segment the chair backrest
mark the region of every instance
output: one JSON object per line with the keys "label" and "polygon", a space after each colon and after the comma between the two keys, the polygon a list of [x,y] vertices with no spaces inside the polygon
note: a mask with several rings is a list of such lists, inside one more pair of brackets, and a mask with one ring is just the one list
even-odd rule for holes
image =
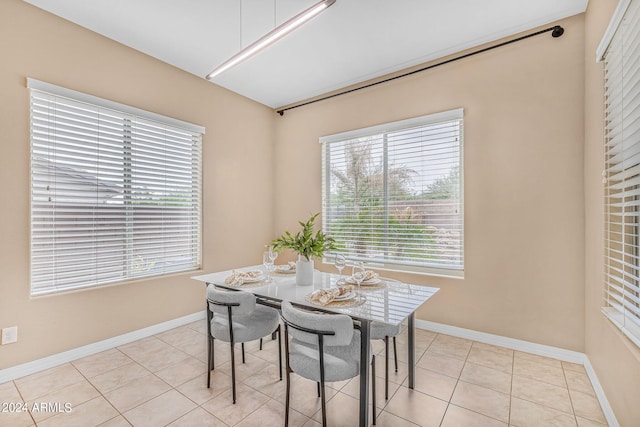
{"label": "chair backrest", "polygon": [[[323,333],[324,346],[345,346],[351,343],[354,331],[353,321],[348,315],[316,313],[302,310],[293,307],[290,302],[282,302],[281,312],[283,320],[290,325],[289,334],[294,338],[300,341],[318,346],[318,333]],[[306,332],[296,328],[296,326],[305,329],[310,332]]]}
{"label": "chair backrest", "polygon": [[252,293],[241,291],[228,291],[219,289],[212,285],[207,286],[207,298],[210,312],[223,315],[226,317],[228,314],[228,306],[232,304],[231,308],[233,317],[250,315],[255,309],[256,303],[256,297]]}

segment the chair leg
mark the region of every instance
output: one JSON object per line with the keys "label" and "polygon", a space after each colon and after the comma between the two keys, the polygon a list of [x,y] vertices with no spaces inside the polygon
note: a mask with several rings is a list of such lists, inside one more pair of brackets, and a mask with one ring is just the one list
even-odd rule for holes
{"label": "chair leg", "polygon": [[263,345],[263,340],[264,339],[260,338],[259,343],[259,349],[261,352]]}
{"label": "chair leg", "polygon": [[242,362],[244,365],[245,361],[245,354],[244,343],[245,342],[241,343],[242,357]]}
{"label": "chair leg", "polygon": [[280,326],[278,326],[277,331],[278,342],[279,368],[279,372],[280,382],[282,379],[282,354],[281,335],[281,330]]}
{"label": "chair leg", "polygon": [[320,386],[321,396],[320,394],[321,399],[322,417],[322,423],[323,427],[327,427],[326,414],[326,401],[325,390],[324,379],[322,377],[321,382],[322,383],[318,383]]}
{"label": "chair leg", "polygon": [[289,363],[289,358],[288,335],[288,328],[285,324],[284,335],[285,357],[286,386],[285,414],[285,427],[288,427],[289,410],[290,402],[290,375],[291,371]]}
{"label": "chair leg", "polygon": [[285,410],[285,418],[284,427],[288,427],[289,410],[290,402],[290,373],[288,368],[286,371],[286,389]]}
{"label": "chair leg", "polygon": [[208,352],[207,357],[208,355],[207,362],[208,366],[207,377],[207,388],[210,388],[210,378],[211,372],[214,368],[214,339],[212,333],[211,327],[211,323],[213,319],[213,313],[210,309],[208,300],[206,304],[207,320],[207,333],[208,343],[207,348]]}
{"label": "chair leg", "polygon": [[385,400],[388,400],[388,392],[389,370],[389,337],[385,336],[384,340],[385,346]]}
{"label": "chair leg", "polygon": [[235,361],[234,346],[233,342],[230,342],[231,356],[232,379],[232,403],[235,404],[236,402],[236,390],[235,369]]}
{"label": "chair leg", "polygon": [[323,339],[323,335],[318,335],[319,360],[320,380],[319,384],[320,390],[321,403],[322,415],[322,423],[323,427],[326,427],[327,423],[326,418],[326,406],[325,383],[324,360]]}
{"label": "chair leg", "polygon": [[395,367],[395,371],[397,374],[398,370],[398,362],[397,349],[396,342],[396,338],[394,335],[393,340],[394,355]]}
{"label": "chair leg", "polygon": [[372,355],[371,370],[372,368],[372,376],[371,374],[372,379],[371,383],[372,383],[372,424],[376,426],[376,385],[375,362],[375,355]]}
{"label": "chair leg", "polygon": [[215,340],[212,336],[211,341],[211,352],[210,356],[211,364],[211,370],[214,370],[215,368]]}
{"label": "chair leg", "polygon": [[321,393],[320,389],[321,385],[320,387],[320,382],[317,382],[317,396],[320,397],[321,397]]}
{"label": "chair leg", "polygon": [[208,345],[207,347],[208,351],[207,356],[208,354],[208,360],[207,379],[207,388],[210,388],[210,376],[211,372],[213,369],[213,339],[210,335],[208,338]]}

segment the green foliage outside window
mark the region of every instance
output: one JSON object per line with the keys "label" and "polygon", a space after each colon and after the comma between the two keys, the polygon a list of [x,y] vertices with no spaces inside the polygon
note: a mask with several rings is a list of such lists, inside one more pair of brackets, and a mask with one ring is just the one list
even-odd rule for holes
{"label": "green foliage outside window", "polygon": [[411,187],[418,172],[402,165],[388,164],[386,172],[386,192],[384,162],[381,156],[373,156],[371,142],[362,139],[348,142],[344,145],[345,169],[331,168],[332,191],[330,195],[331,215],[334,215],[330,232],[337,242],[352,242],[352,247],[340,250],[356,255],[369,256],[373,253],[384,253],[384,258],[403,259],[434,259],[443,257],[440,244],[442,230],[425,224],[423,218],[415,213],[415,207],[428,201],[443,199],[456,199],[459,185],[459,172],[457,168],[435,181],[418,194]]}

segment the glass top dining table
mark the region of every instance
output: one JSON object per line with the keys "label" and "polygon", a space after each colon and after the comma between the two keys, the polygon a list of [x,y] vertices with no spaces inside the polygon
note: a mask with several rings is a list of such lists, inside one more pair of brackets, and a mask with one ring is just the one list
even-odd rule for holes
{"label": "glass top dining table", "polygon": [[[398,325],[407,319],[408,331],[408,386],[413,389],[415,385],[415,329],[414,314],[417,309],[434,295],[440,289],[421,285],[409,284],[381,277],[379,281],[372,285],[361,285],[360,295],[364,297],[355,304],[335,304],[321,305],[310,300],[309,295],[316,290],[335,287],[339,278],[337,274],[315,271],[313,285],[309,286],[296,285],[295,274],[273,273],[271,282],[258,281],[236,286],[225,284],[225,280],[236,271],[245,272],[255,270],[263,270],[263,266],[251,266],[218,272],[191,277],[196,280],[219,287],[250,292],[267,304],[277,306],[285,300],[308,309],[348,315],[360,324],[361,342],[361,360],[370,360],[369,334],[371,321],[381,322]],[[360,363],[360,397],[359,426],[368,426],[368,394],[370,378],[367,363]]]}

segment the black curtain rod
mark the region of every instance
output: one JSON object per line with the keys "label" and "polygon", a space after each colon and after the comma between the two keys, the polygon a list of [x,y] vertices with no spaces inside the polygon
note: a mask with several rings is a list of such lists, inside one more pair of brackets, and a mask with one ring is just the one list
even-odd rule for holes
{"label": "black curtain rod", "polygon": [[276,112],[282,117],[285,111],[291,110],[297,108],[336,97],[374,86],[408,76],[437,67],[443,65],[447,64],[476,55],[497,48],[551,31],[554,38],[558,38],[564,34],[564,29],[560,26],[554,26],[534,33],[522,36],[518,38],[507,41],[453,58],[412,71],[362,86],[340,92],[279,110]]}

